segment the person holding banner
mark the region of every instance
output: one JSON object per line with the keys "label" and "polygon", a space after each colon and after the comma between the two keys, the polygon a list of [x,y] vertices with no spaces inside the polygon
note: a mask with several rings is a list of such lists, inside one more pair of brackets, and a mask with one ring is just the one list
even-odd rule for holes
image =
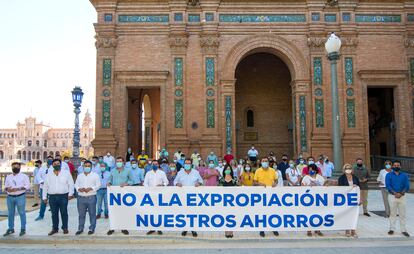
{"label": "person holding banner", "polygon": [[205,186],[217,186],[218,184],[218,179],[220,175],[219,171],[215,168],[215,165],[213,160],[211,160],[210,159],[208,168],[207,168],[203,170],[199,170],[199,172],[203,177]]}
{"label": "person holding banner", "polygon": [[[310,164],[309,166],[308,164],[309,174],[310,175],[305,175],[302,181],[302,186],[323,186],[325,183],[325,179],[319,174],[319,170],[316,164]],[[319,236],[323,236],[323,233],[320,231],[318,230],[314,232]],[[312,235],[312,231],[307,231],[307,236],[311,237]]]}
{"label": "person holding banner", "polygon": [[[200,173],[196,170],[192,170],[192,164],[190,159],[185,159],[184,164],[184,170],[179,171],[174,181],[174,185],[179,187],[186,186],[193,186],[198,187],[202,185],[203,184],[203,180],[200,175]],[[193,231],[191,231],[193,237],[197,237],[198,236],[197,232]],[[187,235],[187,231],[183,231],[181,236],[185,236]]]}
{"label": "person holding banner", "polygon": [[[124,161],[123,157],[117,157],[116,160],[116,165],[115,163],[116,168],[111,171],[109,180],[107,186],[118,186],[123,187],[128,186],[131,182],[132,184],[132,177],[131,173],[129,169],[124,168]],[[121,230],[121,232],[125,235],[129,235],[129,232],[126,230]],[[112,235],[114,232],[114,230],[109,230],[106,235]]]}
{"label": "person holding banner", "polygon": [[[261,161],[261,167],[256,170],[254,175],[253,182],[255,186],[274,187],[276,187],[278,183],[278,175],[277,173],[273,168],[269,167],[269,161],[267,157],[263,157]],[[259,234],[261,237],[265,237],[265,232],[260,230]],[[279,235],[278,231],[273,231],[273,235],[277,236]]]}
{"label": "person holding banner", "polygon": [[289,163],[289,167],[286,171],[286,177],[289,186],[300,186],[301,184],[301,172],[300,172],[298,167],[295,167],[294,161],[290,159]]}
{"label": "person holding banner", "polygon": [[[221,186],[228,187],[232,187],[237,186],[237,179],[234,175],[234,174],[233,170],[231,166],[227,164],[224,168],[223,175],[224,175],[220,180],[219,182]],[[228,238],[233,238],[233,232],[231,231],[225,231],[225,237]]]}
{"label": "person holding banner", "polygon": [[[338,182],[338,186],[354,186],[352,187],[360,186],[359,180],[353,173],[353,168],[351,164],[345,164],[343,167],[344,174],[339,177]],[[346,230],[346,236],[348,237],[352,237],[356,238],[358,237],[355,231],[356,230]]]}
{"label": "person holding banner", "polygon": [[131,185],[134,186],[141,186],[143,185],[144,177],[143,172],[138,166],[137,161],[133,158],[130,160],[131,168],[130,170],[132,179],[131,180]]}
{"label": "person holding banner", "polygon": [[363,211],[365,216],[369,217],[371,216],[368,212],[368,206],[367,208],[368,202],[368,184],[370,176],[370,172],[369,171],[363,163],[363,160],[359,157],[353,167],[355,176],[357,176],[359,180],[360,184],[361,194],[361,202],[363,206]]}
{"label": "person holding banner", "polygon": [[[101,184],[100,188],[97,192],[97,214],[96,218],[100,220],[102,212],[104,212],[104,216],[106,220],[107,219],[109,218],[108,208],[107,187],[107,183],[109,182],[110,176],[109,168],[106,164],[105,162],[101,162],[100,165],[100,171],[101,171],[99,175]],[[104,209],[102,209],[102,202],[104,205]]]}

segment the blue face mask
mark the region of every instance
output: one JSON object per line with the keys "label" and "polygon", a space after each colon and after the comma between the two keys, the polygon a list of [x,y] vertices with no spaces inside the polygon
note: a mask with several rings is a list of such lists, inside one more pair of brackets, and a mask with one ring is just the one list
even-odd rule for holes
{"label": "blue face mask", "polygon": [[90,173],[91,172],[91,168],[89,167],[84,167],[84,172],[86,173]]}
{"label": "blue face mask", "polygon": [[117,162],[116,165],[118,168],[122,168],[123,166],[123,162]]}
{"label": "blue face mask", "polygon": [[154,171],[158,169],[158,166],[156,165],[152,165],[152,170],[154,170]]}
{"label": "blue face mask", "polygon": [[262,162],[262,167],[264,168],[268,168],[269,165],[268,162]]}
{"label": "blue face mask", "polygon": [[191,165],[189,164],[185,164],[184,167],[184,169],[188,171],[189,170],[191,170]]}
{"label": "blue face mask", "polygon": [[386,169],[390,169],[391,167],[392,166],[388,164],[386,165],[385,166]]}
{"label": "blue face mask", "polygon": [[131,166],[134,170],[135,169],[137,168],[137,164],[131,164]]}
{"label": "blue face mask", "polygon": [[312,170],[308,173],[312,176],[316,174],[317,173],[313,170]]}

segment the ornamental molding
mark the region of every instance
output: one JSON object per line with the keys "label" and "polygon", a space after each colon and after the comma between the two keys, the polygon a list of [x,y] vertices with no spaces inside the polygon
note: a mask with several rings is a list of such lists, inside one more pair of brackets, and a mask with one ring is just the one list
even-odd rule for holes
{"label": "ornamental molding", "polygon": [[405,47],[408,48],[413,48],[414,50],[414,37],[407,37],[404,42]]}
{"label": "ornamental molding", "polygon": [[[316,37],[308,37],[308,39],[307,43],[310,48],[319,48],[324,47],[327,37],[318,36]],[[342,43],[342,47],[356,47],[358,44],[358,38],[354,36],[343,36],[345,37],[340,37]]]}
{"label": "ornamental molding", "polygon": [[219,45],[220,43],[219,37],[216,35],[205,35],[200,37],[200,43],[203,55],[204,54],[217,54]]}
{"label": "ornamental molding", "polygon": [[170,47],[173,52],[176,53],[185,53],[186,50],[188,45],[188,35],[184,33],[180,34],[171,34],[169,40]]}
{"label": "ornamental molding", "polygon": [[117,37],[101,37],[97,35],[95,38],[96,40],[95,45],[97,49],[102,48],[116,48],[118,43],[118,41]]}

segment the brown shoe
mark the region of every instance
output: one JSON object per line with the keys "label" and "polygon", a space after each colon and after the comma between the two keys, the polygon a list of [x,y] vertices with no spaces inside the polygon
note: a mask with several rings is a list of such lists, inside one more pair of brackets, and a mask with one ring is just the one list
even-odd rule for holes
{"label": "brown shoe", "polygon": [[53,230],[49,232],[48,235],[51,236],[59,232],[57,231],[59,230]]}
{"label": "brown shoe", "polygon": [[101,217],[101,215],[97,215],[96,218],[96,219],[100,219]]}
{"label": "brown shoe", "polygon": [[105,219],[108,219],[110,217],[107,215],[105,215]]}

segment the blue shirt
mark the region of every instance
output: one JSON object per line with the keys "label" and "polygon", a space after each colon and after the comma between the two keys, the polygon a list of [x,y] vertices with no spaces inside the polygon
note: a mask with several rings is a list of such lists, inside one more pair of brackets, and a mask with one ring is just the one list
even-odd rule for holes
{"label": "blue shirt", "polygon": [[388,191],[390,194],[399,193],[404,193],[409,191],[410,185],[408,175],[405,173],[401,172],[397,175],[394,170],[386,175],[386,187]]}
{"label": "blue shirt", "polygon": [[119,186],[124,183],[130,184],[132,183],[132,179],[130,171],[130,169],[125,169],[125,168],[121,171],[119,172],[117,168],[111,170],[109,182],[114,186]]}
{"label": "blue shirt", "polygon": [[143,183],[144,179],[143,170],[137,167],[134,170],[133,167],[130,171],[131,177],[131,183],[132,185],[136,185],[142,183]]}
{"label": "blue shirt", "polygon": [[203,180],[197,170],[191,170],[190,173],[186,173],[185,170],[180,170],[177,174],[176,178],[174,180],[174,187],[178,183],[182,184],[182,186],[195,186],[196,183],[203,184]]}
{"label": "blue shirt", "polygon": [[100,178],[101,182],[101,187],[99,188],[107,188],[107,183],[109,182],[111,175],[112,174],[108,171],[103,171],[105,172],[101,172],[98,174]]}

